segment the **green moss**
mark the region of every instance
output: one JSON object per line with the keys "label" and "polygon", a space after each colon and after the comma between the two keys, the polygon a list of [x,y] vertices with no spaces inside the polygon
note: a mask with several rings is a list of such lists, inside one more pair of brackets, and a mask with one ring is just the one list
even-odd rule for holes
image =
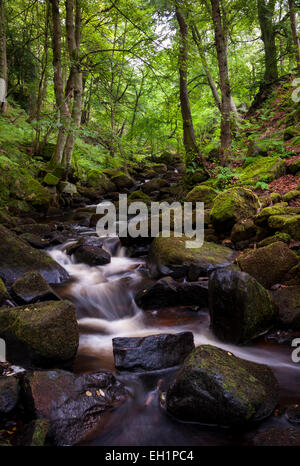
{"label": "green moss", "polygon": [[255,186],[257,182],[262,182],[269,183],[280,177],[284,175],[286,171],[284,159],[273,157],[261,157],[256,161],[252,163],[239,173],[239,178],[236,185],[247,186]]}
{"label": "green moss", "polygon": [[272,236],[265,239],[258,243],[258,247],[264,247],[279,241],[290,245],[291,237],[289,234],[277,232],[276,234]]}
{"label": "green moss", "polygon": [[151,199],[148,195],[144,193],[140,190],[138,190],[133,192],[128,196],[128,200],[134,200],[149,201]]}
{"label": "green moss", "polygon": [[186,202],[204,202],[206,208],[208,208],[212,206],[213,202],[217,195],[218,194],[216,190],[205,185],[200,185],[195,187],[192,191],[190,191],[186,197]]}
{"label": "green moss", "polygon": [[51,173],[47,173],[44,178],[43,181],[43,183],[49,186],[54,186],[58,185],[59,181],[60,181],[59,178]]}
{"label": "green moss", "polygon": [[267,224],[269,217],[273,216],[274,215],[281,215],[286,213],[287,212],[286,208],[288,207],[288,203],[284,202],[285,203],[279,203],[269,207],[267,207],[261,210],[259,214],[255,216],[254,220],[257,225],[263,225]]}
{"label": "green moss", "polygon": [[299,197],[300,195],[300,191],[298,190],[292,190],[285,194],[283,197],[284,202],[289,202]]}
{"label": "green moss", "polygon": [[281,195],[278,193],[274,193],[276,192],[270,194],[271,201],[272,199],[273,204],[280,203],[281,201]]}
{"label": "green moss", "polygon": [[2,279],[0,277],[0,302],[4,302],[2,301],[9,298],[9,295],[4,283]]}
{"label": "green moss", "polygon": [[299,241],[300,239],[300,215],[274,215],[268,219],[268,226],[273,230],[278,231],[289,234],[294,240]]}

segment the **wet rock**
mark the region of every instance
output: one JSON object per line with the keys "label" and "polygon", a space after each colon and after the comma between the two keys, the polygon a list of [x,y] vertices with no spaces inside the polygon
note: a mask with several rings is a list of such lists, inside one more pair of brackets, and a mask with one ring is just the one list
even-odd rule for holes
{"label": "wet rock", "polygon": [[289,422],[293,424],[300,425],[300,407],[297,403],[297,405],[293,405],[288,407],[286,411],[286,416]]}
{"label": "wet rock", "polygon": [[242,344],[258,336],[269,329],[274,324],[276,317],[276,310],[271,300],[269,293],[252,277],[246,273],[224,269],[216,271],[210,276],[209,285],[209,305],[211,320],[211,327],[214,333],[220,340],[236,344]]}
{"label": "wet rock", "polygon": [[15,299],[18,304],[23,304],[34,303],[38,301],[61,300],[54,292],[43,277],[39,273],[35,272],[29,272],[17,279],[13,284],[11,288],[12,295]]}
{"label": "wet rock", "polygon": [[140,189],[145,193],[151,196],[153,192],[158,191],[160,191],[161,188],[169,186],[169,184],[166,180],[159,178],[155,178],[143,184]]}
{"label": "wet rock", "polygon": [[289,287],[282,287],[272,292],[273,298],[278,307],[278,314],[279,320],[283,328],[295,330],[300,330],[300,286],[291,286]]}
{"label": "wet rock", "polygon": [[7,286],[11,286],[19,277],[30,271],[34,271],[39,272],[48,283],[52,284],[65,282],[69,279],[69,275],[66,270],[57,263],[49,256],[45,252],[35,249],[30,246],[4,227],[0,225],[0,276]]}
{"label": "wet rock", "polygon": [[54,445],[74,445],[82,440],[99,425],[105,412],[121,405],[127,399],[128,394],[123,384],[116,379],[112,372],[102,371],[90,374],[76,375],[60,370],[54,371],[36,371],[27,377],[24,389],[27,402],[27,408],[35,417],[48,419],[50,423],[49,438]]}
{"label": "wet rock", "polygon": [[162,237],[158,237],[152,242],[148,259],[149,270],[151,278],[157,278],[163,276],[171,276],[174,278],[188,277],[190,281],[196,281],[198,277],[206,277],[215,270],[219,268],[223,268],[232,264],[235,254],[232,250],[223,246],[213,243],[205,242],[201,248],[197,248],[187,249],[185,243],[189,239],[183,236],[181,237],[172,237],[168,238]]}
{"label": "wet rock", "polygon": [[266,288],[270,288],[274,285],[281,282],[288,271],[298,264],[298,259],[295,253],[291,251],[285,243],[281,242],[277,242],[268,246],[254,250],[245,251],[237,260],[241,270],[251,275]]}
{"label": "wet rock", "polygon": [[179,285],[177,289],[178,299],[177,303],[181,305],[187,306],[191,305],[192,306],[197,306],[200,308],[204,308],[208,307],[208,281],[199,281],[197,282],[185,282]]}
{"label": "wet rock", "polygon": [[19,387],[19,383],[16,377],[12,376],[8,377],[9,376],[0,376],[0,418],[10,413],[16,407],[19,400],[19,393],[20,391]]}
{"label": "wet rock", "polygon": [[87,264],[91,266],[99,266],[104,265],[110,263],[111,259],[111,255],[107,251],[102,248],[103,242],[100,238],[92,237],[87,237],[82,239],[74,245],[69,246],[67,253],[74,256],[77,262]]}
{"label": "wet rock", "polygon": [[237,188],[237,187],[228,190],[218,195],[214,201],[210,216],[212,224],[216,230],[222,232],[231,230],[234,224],[241,220],[247,219],[256,215],[259,205],[259,198],[251,190],[244,188]]}
{"label": "wet rock", "polygon": [[270,368],[266,366],[243,360],[224,350],[208,345],[201,345],[194,350],[185,361],[183,367],[166,393],[166,407],[169,413],[182,420],[225,426],[241,425],[261,420],[271,415],[277,403],[279,389],[277,381]]}
{"label": "wet rock", "polygon": [[6,357],[11,363],[25,367],[71,367],[77,350],[79,340],[78,327],[76,316],[76,310],[73,304],[68,301],[46,301],[48,302],[27,305],[11,308],[0,308],[0,338],[4,339],[6,343]]}
{"label": "wet rock", "polygon": [[177,282],[170,277],[165,277],[155,283],[144,289],[138,292],[135,297],[135,301],[138,306],[143,309],[146,310],[171,306],[178,303]]}
{"label": "wet rock", "polygon": [[291,427],[289,428],[274,427],[259,433],[254,436],[252,441],[255,446],[300,446],[300,430]]}
{"label": "wet rock", "polygon": [[44,224],[32,223],[27,223],[18,226],[12,229],[17,235],[30,234],[37,236],[41,238],[50,238],[53,232],[56,231],[57,227],[55,223]]}
{"label": "wet rock", "polygon": [[46,239],[37,235],[30,233],[25,233],[18,236],[24,241],[25,241],[31,246],[38,249],[43,249],[47,248],[51,244],[51,240],[50,239]]}
{"label": "wet rock", "polygon": [[113,338],[113,350],[115,361],[115,365],[118,370],[137,371],[151,371],[163,369],[175,366],[182,364],[187,355],[194,349],[194,341],[192,332],[185,332],[177,334],[162,334],[139,338]]}

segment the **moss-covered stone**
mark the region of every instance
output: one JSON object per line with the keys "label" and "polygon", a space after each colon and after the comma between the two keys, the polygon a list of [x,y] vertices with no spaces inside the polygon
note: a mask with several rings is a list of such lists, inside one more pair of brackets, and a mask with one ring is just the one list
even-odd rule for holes
{"label": "moss-covered stone", "polygon": [[34,272],[28,272],[16,280],[11,287],[11,291],[13,296],[19,304],[28,303],[33,303],[39,301],[59,300],[58,296],[54,292],[40,273]]}
{"label": "moss-covered stone", "polygon": [[9,299],[9,294],[4,283],[2,279],[0,277],[0,305],[7,299]]}
{"label": "moss-covered stone", "polygon": [[8,228],[11,228],[17,225],[17,219],[9,215],[4,209],[0,209],[0,224],[1,224]]}
{"label": "moss-covered stone", "polygon": [[249,240],[255,236],[257,231],[257,227],[255,225],[252,219],[245,219],[247,220],[242,220],[234,225],[234,226],[231,233],[231,241],[234,243],[238,243],[242,241],[246,241]]}
{"label": "moss-covered stone", "polygon": [[233,251],[223,246],[212,243],[205,242],[201,248],[186,248],[186,241],[190,240],[186,237],[171,237],[170,238],[160,237],[155,238],[152,243],[148,260],[150,271],[152,277],[166,276],[181,277],[188,276],[191,280],[195,280],[200,276],[206,276],[214,270],[221,267],[225,267],[232,264],[235,255]]}
{"label": "moss-covered stone", "polygon": [[0,255],[1,259],[0,264],[0,276],[8,287],[12,285],[19,277],[30,271],[40,272],[46,281],[51,284],[60,283],[69,279],[69,276],[66,270],[64,269],[49,256],[44,252],[33,248],[19,238],[13,233],[0,225]]}
{"label": "moss-covered stone", "polygon": [[283,196],[283,201],[288,203],[293,200],[298,198],[299,196],[300,198],[300,191],[298,190],[293,190],[291,191],[290,191]]}
{"label": "moss-covered stone", "polygon": [[148,195],[144,193],[140,190],[138,190],[133,192],[128,196],[128,200],[132,201],[150,201],[151,199]]}
{"label": "moss-covered stone", "polygon": [[246,219],[252,217],[256,214],[259,207],[259,200],[255,193],[248,189],[242,188],[232,188],[220,194],[215,198],[210,215],[211,221],[217,231],[223,232],[230,231],[235,223],[243,219]]}
{"label": "moss-covered stone", "polygon": [[274,192],[270,194],[270,197],[274,205],[275,204],[280,203],[282,199],[280,194],[275,192]]}
{"label": "moss-covered stone", "polygon": [[111,178],[111,181],[117,186],[118,190],[129,189],[134,186],[134,180],[127,174],[121,171],[118,172],[118,173]]}
{"label": "moss-covered stone", "polygon": [[291,238],[289,234],[277,232],[276,234],[265,239],[259,242],[257,246],[260,248],[262,247],[269,246],[269,245],[279,241],[287,244],[288,245],[290,244]]}
{"label": "moss-covered stone", "polygon": [[269,228],[273,230],[278,231],[289,234],[294,240],[299,241],[300,239],[300,215],[273,215],[268,220],[268,224]]}
{"label": "moss-covered stone", "polygon": [[208,186],[202,185],[200,185],[195,187],[192,191],[190,191],[186,197],[186,202],[204,202],[205,206],[205,208],[208,208],[212,207],[213,202],[217,195],[218,195],[217,191],[212,188]]}
{"label": "moss-covered stone", "polygon": [[280,158],[272,157],[261,157],[256,161],[250,164],[244,169],[239,173],[239,178],[236,185],[249,186],[255,186],[257,182],[261,181],[262,182],[269,183],[282,176],[286,173],[285,161]]}
{"label": "moss-covered stone", "polygon": [[238,271],[224,269],[215,271],[210,277],[209,284],[209,305],[211,320],[211,328],[219,340],[236,344],[243,344],[257,337],[270,328],[274,324],[276,315],[276,310],[271,301],[268,291],[252,277],[246,273]]}
{"label": "moss-covered stone", "polygon": [[248,250],[238,257],[237,261],[242,271],[246,272],[251,275],[266,288],[270,288],[274,285],[281,282],[288,271],[293,267],[298,264],[298,259],[296,254],[290,250],[286,244],[282,242],[277,242],[268,246],[254,250]]}
{"label": "moss-covered stone", "polygon": [[143,184],[140,189],[147,194],[151,196],[152,192],[156,191],[160,191],[161,188],[166,187],[170,184],[165,180],[160,178],[155,178]]}
{"label": "moss-covered stone", "polygon": [[292,126],[288,127],[287,127],[284,132],[283,137],[285,141],[289,141],[289,140],[294,138],[295,136],[299,135],[299,133],[298,129]]}
{"label": "moss-covered stone", "polygon": [[262,226],[266,226],[269,218],[270,217],[274,215],[282,215],[286,213],[286,207],[287,209],[289,203],[285,202],[283,203],[279,203],[269,207],[267,207],[261,210],[258,215],[255,216],[254,220],[256,224]]}
{"label": "moss-covered stone", "polygon": [[300,330],[300,286],[291,286],[289,287],[282,287],[272,293],[274,300],[278,307],[279,315],[279,320],[283,328],[298,331]]}
{"label": "moss-covered stone", "polygon": [[76,317],[76,310],[73,304],[67,301],[47,301],[49,302],[33,304],[12,308],[0,308],[0,337],[4,338],[6,342],[7,359],[12,363],[27,367],[36,365],[46,367],[53,363],[59,365],[70,362],[74,357],[77,350],[79,338],[78,327]]}
{"label": "moss-covered stone", "polygon": [[300,173],[300,159],[296,159],[298,160],[292,161],[292,162],[288,164],[287,170],[290,174],[294,175],[298,174],[299,171]]}
{"label": "moss-covered stone", "polygon": [[47,173],[44,178],[43,181],[43,183],[49,186],[57,186],[60,180],[59,179],[59,178],[51,173]]}
{"label": "moss-covered stone", "polygon": [[278,383],[271,369],[266,366],[243,360],[224,350],[208,345],[201,345],[194,350],[186,360],[182,369],[167,392],[166,397],[166,406],[168,411],[176,417],[183,420],[225,426],[239,425],[263,419],[271,415],[276,405],[279,392]]}

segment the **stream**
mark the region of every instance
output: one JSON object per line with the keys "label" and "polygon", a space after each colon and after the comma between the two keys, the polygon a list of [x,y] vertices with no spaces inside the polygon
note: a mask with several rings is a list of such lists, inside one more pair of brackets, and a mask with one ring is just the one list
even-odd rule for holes
{"label": "stream", "polygon": [[[239,357],[271,366],[280,384],[280,399],[277,413],[265,421],[246,429],[228,429],[181,422],[171,417],[159,406],[159,390],[170,382],[179,368],[174,368],[162,371],[143,373],[121,372],[118,376],[126,385],[132,396],[125,404],[116,410],[106,414],[99,427],[83,444],[87,445],[120,446],[144,446],[247,445],[253,433],[272,427],[293,426],[287,421],[284,411],[288,405],[300,403],[300,364],[293,363],[291,357],[292,347],[262,337],[250,345],[240,347],[219,342],[210,331],[208,309],[195,310],[187,307],[170,308],[151,311],[141,311],[134,302],[135,293],[142,288],[146,281],[146,265],[143,259],[132,259],[127,256],[127,252],[117,238],[105,238],[103,248],[112,254],[111,263],[104,266],[91,267],[85,264],[75,262],[74,257],[66,254],[66,249],[73,241],[49,249],[48,253],[68,271],[72,280],[65,285],[56,287],[56,291],[62,298],[71,300],[76,306],[80,331],[80,343],[74,371],[80,373],[104,369],[115,370],[112,349],[112,339],[116,337],[134,337],[162,333],[174,333],[190,331],[194,334],[195,345],[210,344],[224,349]],[[78,235],[96,236],[95,229],[77,226]]]}

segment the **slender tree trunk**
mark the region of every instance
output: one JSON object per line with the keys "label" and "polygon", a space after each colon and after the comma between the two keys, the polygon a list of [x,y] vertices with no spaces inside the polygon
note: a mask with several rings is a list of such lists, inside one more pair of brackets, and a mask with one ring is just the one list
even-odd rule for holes
{"label": "slender tree trunk", "polygon": [[231,87],[230,86],[228,64],[227,48],[226,39],[222,22],[222,18],[220,4],[220,0],[211,0],[212,12],[212,17],[214,26],[216,46],[220,80],[220,85],[222,97],[221,114],[222,112],[221,127],[221,137],[220,160],[222,165],[226,165],[226,159],[230,154],[232,138],[231,135],[231,126],[230,117],[232,105]]}
{"label": "slender tree trunk", "polygon": [[274,11],[275,9],[276,0],[257,0],[258,12],[259,21],[262,34],[262,39],[264,43],[265,55],[265,74],[264,78],[265,84],[270,84],[278,79],[278,75],[277,54],[275,38],[275,30],[273,22]]}
{"label": "slender tree trunk", "polygon": [[52,41],[53,55],[54,77],[54,88],[57,108],[58,108],[60,123],[60,127],[57,140],[56,149],[52,157],[51,164],[62,164],[63,155],[67,139],[67,132],[70,120],[70,112],[67,101],[65,98],[64,87],[62,64],[61,55],[62,51],[61,40],[62,35],[60,14],[59,7],[59,0],[50,0],[52,7]]}
{"label": "slender tree trunk", "polygon": [[5,0],[0,0],[0,75],[1,83],[0,92],[1,96],[0,105],[0,113],[5,113],[7,108],[7,103],[6,99],[7,95],[7,62],[6,41],[5,18]]}
{"label": "slender tree trunk", "polygon": [[299,75],[300,75],[300,44],[297,29],[296,10],[295,5],[295,1],[293,0],[288,0],[289,6],[289,10],[291,26],[292,33],[294,45],[297,67]]}
{"label": "slender tree trunk", "polygon": [[193,161],[201,158],[203,164],[203,159],[196,142],[191,110],[187,83],[188,81],[188,27],[183,13],[176,4],[176,17],[178,22],[181,41],[180,45],[179,58],[180,95],[181,110],[183,123],[183,138],[186,154],[186,161],[188,166]]}
{"label": "slender tree trunk", "polygon": [[81,65],[79,59],[79,55],[81,39],[81,0],[76,0],[75,10],[75,26],[74,23],[74,4],[73,0],[66,0],[67,22],[66,20],[67,37],[69,56],[71,63],[71,68],[69,82],[73,89],[69,89],[67,92],[73,94],[72,122],[73,126],[68,135],[63,155],[64,165],[66,168],[66,177],[68,174],[71,166],[74,147],[76,139],[76,133],[80,127],[82,115],[82,105],[83,83]]}

